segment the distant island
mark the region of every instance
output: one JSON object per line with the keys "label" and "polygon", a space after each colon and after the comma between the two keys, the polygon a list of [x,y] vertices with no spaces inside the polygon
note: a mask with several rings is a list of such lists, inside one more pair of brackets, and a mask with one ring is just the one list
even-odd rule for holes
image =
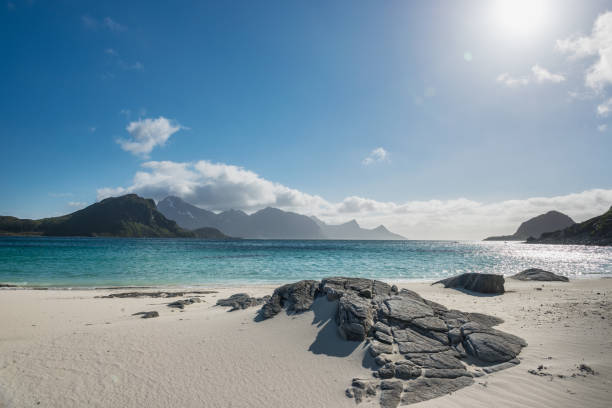
{"label": "distant island", "polygon": [[218,214],[189,204],[177,197],[167,197],[156,205],[153,199],[145,199],[133,193],[122,196],[108,198],[73,213],[61,216],[35,220],[18,218],[10,216],[0,216],[0,235],[48,236],[129,237],[193,238],[219,240],[243,238],[254,239],[352,239],[375,240],[402,240],[406,238],[388,231],[383,225],[373,229],[365,229],[360,227],[355,220],[339,225],[329,225],[316,218],[268,207],[250,215],[240,210],[229,210]]}
{"label": "distant island", "polygon": [[581,223],[570,226],[561,230],[545,233],[538,238],[531,238],[526,241],[530,243],[556,244],[591,245],[612,246],[612,206],[607,212],[599,216],[590,219]]}
{"label": "distant island", "polygon": [[563,229],[576,224],[569,216],[557,211],[550,211],[546,213],[539,215],[522,223],[514,234],[510,235],[489,237],[484,239],[486,241],[524,241],[530,238],[539,238],[542,234]]}
{"label": "distant island", "polygon": [[214,227],[228,235],[251,239],[335,239],[358,240],[405,240],[403,236],[391,232],[382,225],[373,229],[361,228],[355,220],[339,225],[329,225],[315,217],[311,217],[270,207],[258,211],[250,215],[240,210],[230,210],[218,213],[203,209],[186,202],[179,197],[169,196],[158,202],[157,208],[166,218],[176,221],[180,227],[189,230],[205,227]]}
{"label": "distant island", "polygon": [[146,199],[133,194],[129,194],[119,197],[108,198],[73,213],[58,217],[46,218],[37,220],[23,219],[7,216],[0,216],[0,234],[5,235],[71,236],[133,237],[173,237],[215,239],[228,239],[229,237],[214,228],[199,229],[195,231],[188,231],[179,227],[176,222],[168,219],[156,209],[155,202],[151,199]]}

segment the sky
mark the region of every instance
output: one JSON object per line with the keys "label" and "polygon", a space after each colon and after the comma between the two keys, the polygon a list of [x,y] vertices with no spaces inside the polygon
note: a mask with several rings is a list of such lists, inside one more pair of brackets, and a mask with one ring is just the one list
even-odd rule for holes
{"label": "sky", "polygon": [[555,209],[582,221],[608,210],[612,202],[612,1],[549,0],[451,1],[196,1],[162,2],[1,0],[0,7],[0,214],[37,219],[72,212],[106,197],[132,192],[159,200],[171,193],[201,207],[218,211],[234,208],[251,212],[269,206],[315,216],[333,224],[355,219],[364,227],[384,226],[412,239],[480,239],[486,236],[512,233],[524,219]]}

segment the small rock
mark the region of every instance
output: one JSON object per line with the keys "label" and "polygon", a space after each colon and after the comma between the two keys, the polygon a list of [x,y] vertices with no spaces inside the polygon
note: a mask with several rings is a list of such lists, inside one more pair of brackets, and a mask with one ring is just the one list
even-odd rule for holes
{"label": "small rock", "polygon": [[150,311],[148,312],[142,312],[134,313],[133,316],[140,315],[141,315],[141,318],[145,319],[150,318],[154,318],[159,317],[159,313],[156,311]]}

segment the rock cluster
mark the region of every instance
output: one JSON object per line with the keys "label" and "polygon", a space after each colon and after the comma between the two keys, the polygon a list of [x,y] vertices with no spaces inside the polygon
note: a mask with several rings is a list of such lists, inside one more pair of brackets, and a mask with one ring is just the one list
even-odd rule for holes
{"label": "rock cluster", "polygon": [[536,268],[530,268],[512,276],[510,278],[525,281],[555,281],[568,282],[569,280],[567,277],[555,274],[555,273]]}
{"label": "rock cluster", "polygon": [[263,304],[263,303],[267,302],[270,296],[266,296],[258,298],[252,297],[245,293],[240,293],[229,296],[231,297],[224,299],[219,299],[216,304],[219,306],[231,307],[230,312],[233,311],[247,308]]}
{"label": "rock cluster", "polygon": [[369,352],[375,359],[377,366],[371,379],[354,379],[345,394],[357,402],[379,396],[380,405],[386,408],[423,401],[440,396],[470,385],[474,382],[473,378],[518,364],[517,356],[526,344],[522,339],[492,328],[500,319],[480,314],[463,313],[424,299],[415,292],[395,287],[379,281],[356,278],[335,277],[324,279],[320,282],[309,280],[297,282],[279,287],[259,311],[260,318],[265,319],[274,316],[284,308],[289,312],[301,312],[309,309],[317,297],[325,296],[328,300],[337,302],[336,321],[340,336],[346,340],[365,341],[369,344]]}
{"label": "rock cluster", "polygon": [[217,291],[207,290],[201,290],[197,291],[192,291],[184,292],[186,291],[172,292],[163,291],[153,292],[128,292],[114,293],[107,295],[97,297],[101,298],[139,298],[144,297],[159,298],[163,298],[182,297],[188,294],[197,294],[201,295],[218,293]]}
{"label": "rock cluster", "polygon": [[505,293],[504,284],[505,281],[503,275],[479,273],[466,273],[444,279],[433,283],[434,284],[443,284],[445,288],[465,289],[474,292],[489,294],[501,294]]}
{"label": "rock cluster", "polygon": [[192,298],[183,299],[172,302],[167,305],[169,307],[183,309],[185,308],[185,306],[193,304],[202,302],[201,298],[196,297],[192,297]]}

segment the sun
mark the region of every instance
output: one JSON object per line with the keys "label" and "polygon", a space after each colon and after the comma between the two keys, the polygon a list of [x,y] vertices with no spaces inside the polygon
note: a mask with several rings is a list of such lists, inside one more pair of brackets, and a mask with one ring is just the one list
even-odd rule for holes
{"label": "sun", "polygon": [[548,1],[544,0],[498,0],[493,3],[493,16],[500,31],[510,35],[516,35],[520,36],[527,35],[532,35],[542,30],[546,25],[552,10]]}

